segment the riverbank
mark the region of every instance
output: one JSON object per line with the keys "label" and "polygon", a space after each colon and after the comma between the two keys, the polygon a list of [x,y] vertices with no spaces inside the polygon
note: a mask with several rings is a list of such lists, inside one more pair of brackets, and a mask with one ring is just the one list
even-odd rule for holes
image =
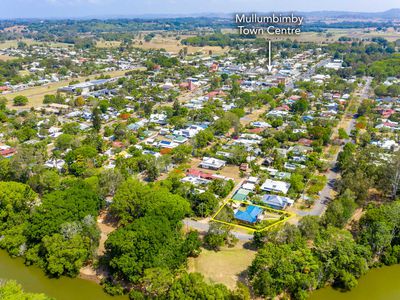
{"label": "riverbank", "polygon": [[63,277],[55,279],[47,277],[41,269],[35,266],[26,266],[24,263],[22,258],[11,258],[6,251],[0,249],[0,278],[7,280],[15,280],[20,284],[26,292],[43,293],[58,300],[88,300],[92,299],[99,300],[127,300],[128,296],[111,296],[105,293],[100,285],[94,282],[80,278],[73,278]]}
{"label": "riverbank", "polygon": [[[100,231],[100,235],[99,246],[97,250],[97,257],[101,257],[105,252],[105,243],[107,239],[109,234],[117,229],[117,224],[116,220],[112,218],[107,209],[101,211],[97,219],[97,224]],[[92,264],[82,267],[80,271],[79,278],[80,278],[94,282],[98,284],[104,279],[108,277],[108,273],[106,269],[102,268],[95,268]]]}

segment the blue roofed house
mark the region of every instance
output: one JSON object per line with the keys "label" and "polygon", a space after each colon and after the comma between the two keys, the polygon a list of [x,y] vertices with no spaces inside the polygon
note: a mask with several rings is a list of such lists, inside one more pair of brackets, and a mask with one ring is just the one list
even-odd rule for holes
{"label": "blue roofed house", "polygon": [[263,196],[262,200],[265,204],[274,209],[282,210],[289,206],[291,206],[294,202],[294,200],[290,199],[291,198],[275,195],[267,194]]}
{"label": "blue roofed house", "polygon": [[310,115],[305,115],[307,116],[303,116],[302,119],[303,121],[308,122],[309,121],[313,121],[314,117]]}
{"label": "blue roofed house", "polygon": [[235,219],[236,219],[243,222],[251,224],[255,224],[259,219],[259,216],[263,213],[263,209],[257,206],[252,205],[248,205],[244,211],[240,210],[238,210],[235,214]]}

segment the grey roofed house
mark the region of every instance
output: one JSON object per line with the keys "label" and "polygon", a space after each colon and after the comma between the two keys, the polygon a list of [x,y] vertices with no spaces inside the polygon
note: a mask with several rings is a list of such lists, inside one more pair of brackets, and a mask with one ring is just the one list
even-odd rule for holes
{"label": "grey roofed house", "polygon": [[261,188],[263,191],[281,193],[286,194],[288,191],[290,187],[290,183],[289,183],[282,181],[277,181],[269,179],[267,179],[261,187]]}
{"label": "grey roofed house", "polygon": [[294,202],[294,200],[290,199],[291,198],[275,195],[267,194],[263,196],[262,200],[264,203],[272,208],[282,210],[286,208],[287,206],[291,206]]}
{"label": "grey roofed house", "polygon": [[222,160],[214,158],[206,157],[204,157],[202,163],[201,161],[200,165],[202,168],[211,169],[217,170],[222,168],[225,166],[226,162]]}
{"label": "grey roofed house", "polygon": [[61,87],[57,90],[61,92],[74,93],[79,89],[83,90],[84,91],[90,91],[94,89],[96,87],[105,84],[110,81],[112,80],[110,79],[100,79],[96,80],[93,80],[85,82],[79,83],[72,85]]}

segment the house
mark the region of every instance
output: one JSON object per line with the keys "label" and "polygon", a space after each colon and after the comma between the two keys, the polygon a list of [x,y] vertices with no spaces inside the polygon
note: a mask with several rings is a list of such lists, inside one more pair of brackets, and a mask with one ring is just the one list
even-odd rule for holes
{"label": "house", "polygon": [[258,177],[251,176],[245,181],[248,183],[257,184],[259,179]]}
{"label": "house", "polygon": [[217,72],[219,67],[218,63],[213,63],[210,68],[210,72]]}
{"label": "house", "polygon": [[156,123],[162,125],[166,125],[167,123],[166,118],[167,120],[167,115],[163,113],[159,114],[151,114],[150,117],[149,122],[154,123]]}
{"label": "house", "polygon": [[294,202],[294,200],[290,199],[291,198],[275,195],[267,194],[263,196],[262,200],[265,204],[274,209],[282,210],[289,206],[291,206]]}
{"label": "house", "polygon": [[204,127],[197,125],[192,125],[184,129],[176,130],[172,133],[175,135],[184,136],[182,137],[190,138],[194,137],[196,134],[205,129]]}
{"label": "house", "polygon": [[226,162],[222,160],[208,157],[204,157],[202,162],[200,163],[200,167],[207,169],[219,170],[219,169],[223,168],[226,164]]}
{"label": "house", "polygon": [[313,141],[309,139],[304,138],[300,138],[302,139],[299,139],[298,143],[304,146],[310,147],[311,146]]}
{"label": "house", "polygon": [[249,164],[247,163],[242,163],[239,168],[241,171],[247,171],[249,168]]}
{"label": "house", "polygon": [[261,190],[268,192],[273,192],[286,194],[288,191],[290,187],[290,183],[289,183],[282,181],[277,181],[269,179],[267,179],[263,184],[261,187]]}
{"label": "house", "polygon": [[275,178],[273,179],[284,180],[289,180],[291,177],[291,173],[287,172],[281,172],[277,171],[274,175],[270,174]]}
{"label": "house", "polygon": [[224,97],[228,95],[224,92],[220,90],[215,90],[217,91],[213,91],[209,92],[206,96],[210,99],[211,98],[218,97],[216,96]]}
{"label": "house", "polygon": [[235,219],[236,219],[245,223],[254,224],[258,221],[260,216],[263,212],[262,208],[252,205],[248,205],[244,211],[242,210],[238,210],[235,214]]}
{"label": "house", "polygon": [[81,90],[82,95],[88,94],[89,92],[94,90],[94,89],[111,81],[113,80],[111,79],[96,79],[98,80],[93,80],[81,83],[79,83],[72,85],[62,87],[58,89],[59,92],[70,93],[76,93]]}
{"label": "house", "polygon": [[244,201],[246,200],[248,195],[251,191],[246,189],[241,188],[237,190],[235,194],[232,198],[234,200],[240,201]]}
{"label": "house", "polygon": [[47,161],[46,161],[44,165],[49,168],[55,168],[59,170],[63,170],[62,169],[65,164],[65,161],[61,159],[51,159]]}
{"label": "house", "polygon": [[200,170],[193,169],[189,169],[186,174],[188,176],[192,177],[196,177],[208,180],[212,180],[213,178],[212,174],[200,171]]}
{"label": "house", "polygon": [[200,177],[187,176],[179,180],[184,183],[186,183],[184,182],[190,183],[197,186],[198,185],[207,185],[210,181],[211,180],[204,179]]}
{"label": "house", "polygon": [[171,149],[175,148],[180,145],[179,144],[174,142],[163,140],[162,140],[158,142],[158,147],[164,148],[168,148]]}
{"label": "house", "polygon": [[313,121],[314,117],[310,115],[306,115],[302,117],[302,120],[305,122]]}
{"label": "house", "polygon": [[287,111],[275,109],[276,110],[272,110],[266,114],[268,115],[266,116],[277,117],[282,117],[288,115],[288,112]]}
{"label": "house", "polygon": [[255,184],[251,183],[247,183],[249,182],[245,183],[242,185],[242,189],[248,190],[250,191],[254,191],[255,187]]}
{"label": "house", "polygon": [[268,128],[272,127],[269,123],[260,121],[255,121],[257,122],[251,122],[250,125],[257,128]]}
{"label": "house", "polygon": [[272,159],[274,158],[268,157],[264,159],[262,163],[262,165],[269,166],[271,166],[272,165],[274,160]]}
{"label": "house", "polygon": [[5,158],[9,158],[13,156],[17,152],[15,148],[8,148],[6,149],[0,150],[0,156],[1,156]]}
{"label": "house", "polygon": [[196,89],[196,85],[193,84],[192,80],[188,80],[187,82],[183,82],[179,84],[179,88],[182,89],[192,91]]}
{"label": "house", "polygon": [[375,145],[386,150],[390,150],[395,149],[398,147],[398,143],[396,141],[392,140],[384,139],[386,140],[378,141],[372,141],[371,144],[374,145]]}
{"label": "house", "polygon": [[341,60],[336,59],[331,62],[327,63],[325,66],[325,68],[329,69],[340,70],[338,69],[342,68],[343,61]]}

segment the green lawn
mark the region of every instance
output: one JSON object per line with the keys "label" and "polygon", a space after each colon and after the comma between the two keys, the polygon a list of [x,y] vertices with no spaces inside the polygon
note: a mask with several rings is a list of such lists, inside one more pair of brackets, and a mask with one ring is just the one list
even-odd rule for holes
{"label": "green lawn", "polygon": [[234,289],[239,278],[240,273],[245,272],[255,256],[256,251],[245,249],[243,248],[243,244],[237,243],[239,244],[232,248],[223,247],[220,251],[217,252],[204,249],[198,258],[190,258],[189,263],[189,272],[198,272],[204,275],[206,279],[212,282],[225,284],[229,289]]}

